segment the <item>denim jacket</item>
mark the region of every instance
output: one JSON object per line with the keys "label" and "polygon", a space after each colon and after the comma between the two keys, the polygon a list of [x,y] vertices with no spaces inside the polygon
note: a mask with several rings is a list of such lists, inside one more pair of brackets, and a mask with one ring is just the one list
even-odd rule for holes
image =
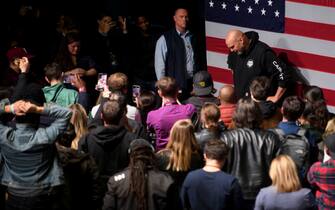
{"label": "denim jacket", "polygon": [[[0,121],[0,146],[3,165],[2,184],[10,188],[26,190],[40,190],[63,184],[63,173],[56,157],[56,152],[54,143],[58,135],[62,133],[67,127],[67,125],[72,114],[70,109],[58,106],[59,105],[49,105],[44,108],[42,115],[46,115],[56,119],[48,128],[36,128],[29,124],[16,124],[16,128],[12,128],[4,125]],[[2,100],[1,102],[0,114],[4,113]]]}

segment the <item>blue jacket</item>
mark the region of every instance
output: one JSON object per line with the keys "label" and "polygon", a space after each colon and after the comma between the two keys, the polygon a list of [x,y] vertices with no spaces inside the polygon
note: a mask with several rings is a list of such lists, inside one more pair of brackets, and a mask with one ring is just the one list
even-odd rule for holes
{"label": "blue jacket", "polygon": [[[8,188],[37,191],[63,184],[63,173],[56,157],[56,152],[54,143],[58,135],[62,133],[67,127],[67,125],[72,114],[70,109],[58,106],[59,105],[49,105],[44,108],[44,112],[41,113],[56,119],[48,128],[36,128],[29,124],[16,124],[16,128],[12,128],[4,125],[0,121],[0,142],[1,154],[3,161],[3,173],[1,181],[4,186],[5,184]],[[0,115],[5,111],[0,108]]]}

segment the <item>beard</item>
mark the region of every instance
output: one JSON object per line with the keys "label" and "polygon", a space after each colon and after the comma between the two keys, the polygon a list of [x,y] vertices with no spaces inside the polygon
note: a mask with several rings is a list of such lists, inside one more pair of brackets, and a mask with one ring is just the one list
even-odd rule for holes
{"label": "beard", "polygon": [[239,56],[243,55],[246,51],[246,47],[242,47],[241,49],[237,51],[237,53]]}

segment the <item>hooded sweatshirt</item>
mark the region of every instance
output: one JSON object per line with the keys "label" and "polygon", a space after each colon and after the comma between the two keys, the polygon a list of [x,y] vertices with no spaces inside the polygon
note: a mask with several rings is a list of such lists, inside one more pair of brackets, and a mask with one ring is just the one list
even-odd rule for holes
{"label": "hooded sweatshirt", "polygon": [[129,162],[129,156],[128,151],[130,142],[138,137],[136,134],[130,132],[123,126],[100,126],[95,129],[82,138],[79,142],[78,149],[87,153],[91,155],[95,161],[98,167],[100,174],[102,178],[106,178],[106,182],[110,176],[119,171],[127,167]]}
{"label": "hooded sweatshirt", "polygon": [[46,102],[53,102],[59,105],[64,107],[68,107],[70,105],[78,102],[78,92],[72,89],[69,89],[65,88],[64,84],[60,83],[50,86],[47,86],[42,89],[46,100]]}
{"label": "hooded sweatshirt", "polygon": [[249,48],[239,55],[239,54],[235,52],[231,52],[228,57],[227,63],[229,68],[233,70],[233,76],[234,82],[235,92],[237,99],[244,97],[248,93],[250,84],[255,77],[260,76],[266,76],[272,80],[271,85],[271,94],[275,94],[274,93],[278,86],[285,88],[288,80],[288,75],[286,65],[278,59],[276,55],[272,49],[266,44],[260,41],[259,40],[258,32],[251,31],[244,34],[249,38],[250,42]]}

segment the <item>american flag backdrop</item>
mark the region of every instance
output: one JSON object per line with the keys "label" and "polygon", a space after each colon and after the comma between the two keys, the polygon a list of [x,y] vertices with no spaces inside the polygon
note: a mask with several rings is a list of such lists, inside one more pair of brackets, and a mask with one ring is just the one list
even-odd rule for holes
{"label": "american flag backdrop", "polygon": [[225,36],[230,29],[238,29],[244,32],[253,30],[259,33],[260,40],[266,43],[274,49],[277,54],[281,53],[285,53],[290,63],[298,69],[303,77],[311,85],[316,85],[322,88],[326,97],[329,110],[335,114],[335,0],[226,0],[205,0],[206,18],[206,32],[207,60],[208,70],[212,75],[215,81],[216,88],[220,88],[224,84],[233,84],[232,73],[228,68],[227,61],[229,51],[225,44]]}

